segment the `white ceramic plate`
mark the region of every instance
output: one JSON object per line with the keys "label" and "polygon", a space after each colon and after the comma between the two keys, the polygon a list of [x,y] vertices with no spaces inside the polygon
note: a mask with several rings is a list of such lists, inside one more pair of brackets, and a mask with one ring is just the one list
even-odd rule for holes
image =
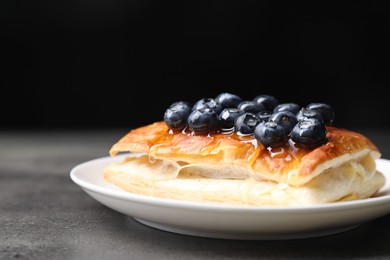
{"label": "white ceramic plate", "polygon": [[103,179],[102,172],[105,167],[114,162],[122,160],[124,156],[129,156],[129,154],[123,154],[112,157],[105,157],[85,162],[73,168],[70,173],[71,179],[93,198],[108,207],[121,213],[125,214],[146,225],[162,230],[181,234],[222,239],[248,239],[271,240],[307,238],[334,234],[352,229],[366,222],[390,213],[390,160],[382,159],[377,160],[378,169],[383,172],[387,179],[386,184],[376,197],[362,200],[318,205],[306,207],[274,207],[227,205],[182,201],[144,196],[123,191]]}

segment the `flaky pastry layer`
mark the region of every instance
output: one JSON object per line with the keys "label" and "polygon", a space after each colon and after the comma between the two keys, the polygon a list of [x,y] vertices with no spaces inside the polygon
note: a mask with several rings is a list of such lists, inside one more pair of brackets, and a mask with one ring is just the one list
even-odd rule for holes
{"label": "flaky pastry layer", "polygon": [[121,152],[127,152],[144,153],[155,159],[162,159],[189,164],[199,163],[224,165],[231,167],[237,167],[245,169],[258,179],[264,179],[294,186],[302,186],[328,169],[336,168],[350,161],[358,161],[364,158],[371,158],[372,164],[368,164],[368,172],[375,171],[375,160],[381,157],[379,149],[366,137],[362,134],[345,129],[327,126],[327,143],[314,149],[302,148],[290,143],[278,148],[268,149],[260,144],[252,136],[239,136],[235,133],[202,135],[193,135],[183,132],[172,132],[162,120],[130,131],[111,147],[110,152],[111,157]]}
{"label": "flaky pastry layer", "polygon": [[144,154],[127,156],[123,161],[111,165],[104,170],[104,178],[108,181],[129,192],[155,197],[176,199],[190,201],[251,205],[275,205],[279,206],[306,205],[361,199],[371,197],[383,186],[385,179],[381,173],[372,168],[372,158],[362,158],[358,161],[352,160],[337,167],[328,169],[324,172],[310,181],[298,187],[265,179],[257,179],[255,175],[247,169],[230,165],[218,165],[205,163],[191,164],[180,163],[164,159],[150,160],[149,156]]}

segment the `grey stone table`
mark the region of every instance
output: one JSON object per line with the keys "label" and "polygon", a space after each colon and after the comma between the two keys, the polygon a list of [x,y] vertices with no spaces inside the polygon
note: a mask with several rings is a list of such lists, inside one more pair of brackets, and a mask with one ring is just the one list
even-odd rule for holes
{"label": "grey stone table", "polygon": [[[347,232],[316,238],[292,240],[266,241],[252,241],[228,240],[194,237],[166,232],[142,225],[131,218],[108,208],[93,199],[71,180],[69,176],[70,170],[79,163],[108,155],[108,148],[127,131],[122,129],[104,130],[0,131],[0,259],[164,259],[333,259],[390,259],[390,215],[373,220]],[[373,140],[379,146],[385,159],[390,158],[390,129],[371,130],[367,129],[358,129]]]}

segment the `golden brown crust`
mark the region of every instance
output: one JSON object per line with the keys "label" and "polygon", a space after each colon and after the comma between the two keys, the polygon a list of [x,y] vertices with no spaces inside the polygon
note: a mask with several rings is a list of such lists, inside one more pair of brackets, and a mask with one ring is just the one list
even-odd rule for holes
{"label": "golden brown crust", "polygon": [[[257,158],[253,167],[258,170],[261,171],[271,172],[275,174],[280,173],[285,173],[289,172],[293,169],[296,169],[299,176],[306,176],[311,174],[317,166],[337,157],[347,154],[353,154],[366,149],[372,151],[379,152],[378,148],[366,137],[359,133],[345,129],[328,126],[327,129],[327,136],[328,142],[312,150],[299,148],[297,152],[293,147],[289,146],[285,152],[277,156],[272,156],[268,150],[263,151]],[[290,161],[285,160],[290,156],[292,157]]]}
{"label": "golden brown crust", "polygon": [[301,162],[300,175],[308,175],[317,165],[329,160],[340,156],[346,154],[351,154],[355,153],[364,149],[368,149],[379,153],[379,149],[366,137],[359,133],[344,129],[332,127],[327,127],[327,135],[328,143],[325,144],[312,151],[308,151],[307,154],[303,155]]}
{"label": "golden brown crust", "polygon": [[169,129],[165,123],[161,122],[157,122],[150,125],[137,128],[132,130],[120,139],[110,150],[110,155],[113,156],[120,152],[143,152],[148,153],[149,149],[163,136],[161,135],[167,134]]}
{"label": "golden brown crust", "polygon": [[109,155],[113,156],[120,152],[143,152],[158,158],[180,160],[192,163],[196,162],[219,163],[230,163],[246,167],[264,174],[271,179],[279,181],[284,181],[294,184],[306,182],[318,166],[337,157],[354,154],[364,150],[380,155],[378,148],[366,137],[359,133],[345,129],[327,126],[327,134],[328,142],[315,149],[300,148],[292,144],[274,149],[268,149],[261,145],[252,137],[240,137],[235,134],[212,134],[205,136],[197,136],[180,132],[172,132],[165,123],[161,121],[132,130],[111,147]]}

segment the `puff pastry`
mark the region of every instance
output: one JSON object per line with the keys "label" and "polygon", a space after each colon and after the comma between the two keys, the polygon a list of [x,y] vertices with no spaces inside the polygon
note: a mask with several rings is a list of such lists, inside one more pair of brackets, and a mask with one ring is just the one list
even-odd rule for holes
{"label": "puff pastry", "polygon": [[281,147],[272,149],[262,146],[252,137],[239,136],[235,133],[221,134],[213,134],[205,136],[188,134],[184,132],[174,132],[162,121],[131,130],[113,145],[109,152],[111,156],[125,152],[131,153],[122,161],[108,166],[104,171],[103,175],[106,180],[129,192],[151,196],[191,201],[248,205],[308,205],[368,198],[376,194],[385,183],[384,175],[376,169],[376,161],[381,155],[379,149],[365,136],[356,132],[327,125],[327,136],[328,142],[314,149],[298,148],[291,143]]}

